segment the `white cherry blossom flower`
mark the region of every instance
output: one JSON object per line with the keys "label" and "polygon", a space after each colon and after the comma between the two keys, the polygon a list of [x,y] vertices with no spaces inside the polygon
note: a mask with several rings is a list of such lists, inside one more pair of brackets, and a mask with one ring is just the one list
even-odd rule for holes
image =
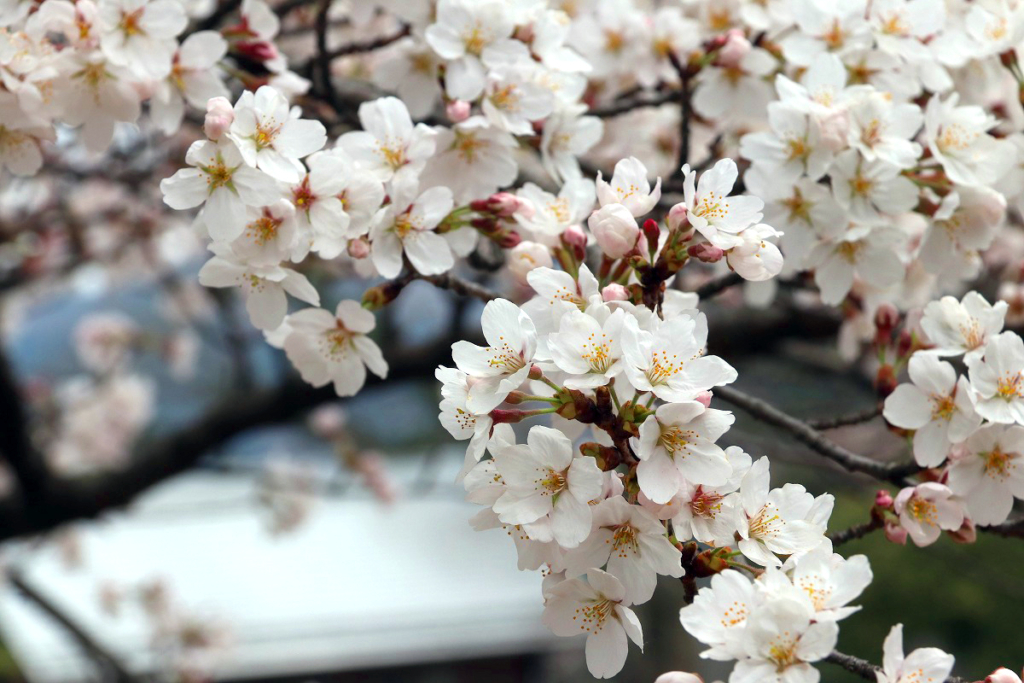
{"label": "white cherry blossom flower", "polygon": [[378,213],[370,230],[373,264],[383,277],[392,278],[398,276],[403,266],[403,253],[419,273],[426,275],[436,275],[449,270],[454,264],[454,257],[448,241],[434,230],[453,209],[453,197],[450,189],[442,186],[430,188],[419,194],[416,181],[392,183],[391,203]]}
{"label": "white cherry blossom flower", "polygon": [[743,230],[738,236],[743,242],[727,251],[726,256],[729,266],[745,280],[756,282],[768,280],[779,274],[783,267],[783,256],[777,245],[770,240],[784,235],[767,224],[760,223]]}
{"label": "white cherry blossom flower", "polygon": [[532,122],[542,120],[552,112],[554,107],[554,98],[549,90],[531,81],[524,71],[506,68],[496,71],[488,80],[482,100],[481,108],[487,120],[499,129],[517,135],[530,135],[534,132]]}
{"label": "white cherry blossom flower", "polygon": [[622,670],[628,651],[627,637],[643,650],[643,638],[640,622],[624,601],[625,590],[617,578],[598,569],[588,571],[586,583],[581,579],[568,579],[551,588],[546,594],[546,603],[542,621],[555,634],[561,636],[587,635],[586,656],[588,669],[594,677],[609,678]]}
{"label": "white cherry blossom flower", "polygon": [[767,108],[770,131],[750,133],[742,137],[740,143],[740,154],[754,163],[767,167],[776,183],[785,178],[795,179],[805,174],[812,180],[817,180],[825,174],[832,159],[832,151],[822,143],[820,130],[807,113],[792,105],[780,102],[773,102]]}
{"label": "white cherry blossom flower", "polygon": [[463,203],[491,195],[500,188],[511,185],[515,181],[518,171],[518,165],[513,155],[517,144],[515,138],[502,130],[491,125],[486,119],[477,116],[468,119],[449,129],[441,127],[436,128],[437,153],[430,159],[422,175],[423,188],[444,184],[451,189],[456,202]]}
{"label": "white cherry blossom flower", "polygon": [[132,123],[138,119],[140,112],[140,99],[131,82],[132,78],[126,68],[114,63],[98,51],[74,51],[62,63],[63,77],[54,89],[55,103],[62,113],[61,119],[70,126],[82,126],[82,139],[87,149],[93,152],[104,151],[112,141],[116,122]]}
{"label": "white cherry blossom flower", "polygon": [[810,601],[817,621],[840,621],[860,610],[859,606],[848,607],[850,602],[858,597],[872,581],[873,576],[867,556],[857,555],[846,558],[832,552],[829,547],[820,546],[795,560],[788,581]]}
{"label": "white cherry blossom flower", "polygon": [[469,440],[464,466],[455,481],[467,477],[467,474],[482,457],[489,438],[493,422],[489,415],[478,415],[472,412],[467,405],[469,388],[469,376],[461,370],[439,366],[435,371],[435,377],[442,382],[442,400],[439,405],[441,425],[457,440]]}
{"label": "white cherry blossom flower", "polygon": [[738,246],[743,242],[738,235],[748,227],[760,221],[762,217],[763,201],[758,198],[749,196],[729,196],[739,174],[735,162],[730,159],[718,160],[712,169],[705,171],[697,182],[695,172],[691,171],[688,165],[683,167],[684,183],[684,200],[687,207],[690,224],[715,246],[726,249]]}
{"label": "white cherry blossom flower", "polygon": [[1024,341],[1014,332],[1003,332],[988,339],[983,349],[983,358],[973,357],[967,359],[971,386],[976,393],[976,409],[979,415],[992,422],[1024,424]]}
{"label": "white cherry blossom flower", "polygon": [[620,204],[626,207],[634,217],[644,216],[654,208],[661,196],[661,181],[659,177],[653,191],[649,185],[647,168],[636,157],[630,157],[617,162],[610,182],[605,181],[599,171],[596,183],[597,199],[602,207],[612,204]]}
{"label": "white cherry blossom flower", "polygon": [[490,0],[475,1],[465,0],[439,0],[436,11],[435,22],[427,27],[424,35],[427,42],[436,53],[447,61],[445,83],[448,97],[470,101],[475,100],[485,88],[487,69],[502,64],[506,55],[516,49],[516,42],[510,39],[515,24],[509,8],[504,3]]}
{"label": "white cherry blossom flower", "polygon": [[594,568],[606,567],[606,571],[621,581],[625,591],[623,602],[629,604],[641,604],[651,599],[655,590],[658,574],[678,578],[684,575],[679,550],[669,542],[664,525],[642,508],[628,503],[622,496],[615,496],[598,503],[593,509],[593,526],[590,534],[581,545],[567,552],[564,559],[567,577],[579,576]]}
{"label": "white cherry blossom flower", "polygon": [[889,217],[909,211],[915,207],[918,201],[918,189],[911,180],[899,174],[899,168],[879,158],[869,161],[863,158],[854,150],[847,150],[836,157],[830,171],[833,194],[838,202],[855,220],[867,223],[877,223],[885,221]]}
{"label": "white cherry blossom flower", "polygon": [[240,287],[246,300],[246,307],[253,325],[262,330],[274,330],[281,326],[287,312],[287,294],[315,306],[319,306],[319,294],[304,275],[293,270],[276,265],[266,266],[257,266],[244,263],[227,248],[218,248],[215,242],[214,256],[199,271],[199,283],[208,287]]}
{"label": "white cherry blossom flower", "polygon": [[953,491],[946,486],[935,482],[926,482],[919,485],[902,489],[894,501],[894,508],[899,518],[900,526],[907,531],[915,544],[922,547],[934,543],[939,537],[942,530],[955,531],[962,526],[965,516],[962,502],[954,497]]}
{"label": "white cherry blossom flower", "polygon": [[228,90],[214,68],[226,54],[228,47],[227,42],[216,31],[201,31],[188,36],[181,44],[173,58],[170,73],[156,88],[150,101],[151,116],[160,128],[168,135],[178,130],[185,113],[185,104],[201,110],[205,109],[209,98],[228,96]]}
{"label": "white cherry blossom flower", "polygon": [[723,451],[731,469],[728,482],[720,486],[703,486],[685,480],[683,490],[672,499],[661,516],[667,512],[671,517],[674,535],[680,540],[692,538],[702,543],[717,546],[729,545],[734,542],[736,508],[740,503],[738,495],[730,495],[739,489],[743,477],[749,470],[752,464],[752,458],[738,446],[729,446]]}
{"label": "white cherry blossom flower", "polygon": [[234,107],[234,119],[227,135],[237,146],[247,164],[258,168],[277,180],[288,182],[298,182],[303,169],[300,159],[321,149],[326,142],[326,130],[320,121],[292,118],[287,99],[275,87],[261,86],[254,95],[251,91],[243,92]]}
{"label": "white cherry blossom flower", "polygon": [[626,375],[633,387],[642,392],[651,392],[663,400],[673,402],[692,400],[701,392],[730,383],[736,379],[736,371],[718,356],[703,356],[707,333],[706,324],[699,325],[690,317],[679,317],[661,323],[654,332],[640,330],[634,317],[627,317],[624,327],[623,348]]}
{"label": "white cherry blossom flower", "polygon": [[530,370],[536,346],[536,331],[532,321],[518,306],[504,299],[496,299],[485,306],[481,319],[483,334],[489,346],[481,347],[464,340],[456,342],[452,347],[453,358],[459,368],[473,378],[470,384],[466,403],[470,410],[477,414],[488,413],[504,401],[510,391],[514,390],[526,380]]}
{"label": "white cherry blossom flower", "polygon": [[564,386],[575,389],[589,389],[608,384],[622,372],[620,340],[626,312],[620,309],[615,311],[603,321],[578,310],[572,310],[561,318],[559,332],[549,340],[548,348],[555,364],[569,375],[563,382]]}
{"label": "white cherry blossom flower", "polygon": [[909,168],[915,165],[921,153],[921,146],[911,140],[922,126],[923,116],[919,107],[914,104],[895,104],[882,93],[873,93],[860,99],[849,108],[849,128],[848,139],[850,146],[857,150],[868,161],[879,159],[901,169]]}
{"label": "white cherry blossom flower", "polygon": [[728,114],[742,118],[749,112],[762,110],[772,97],[771,85],[764,78],[776,70],[777,62],[764,48],[754,47],[737,64],[726,66],[708,66],[701,70],[699,83],[693,97],[693,108],[702,116],[713,119],[718,119]]}
{"label": "white cherry blossom flower", "polygon": [[967,292],[960,302],[950,295],[926,304],[920,325],[934,348],[929,351],[941,356],[965,355],[966,363],[982,356],[986,343],[1003,329],[1007,306],[1006,302],[1000,301],[990,305],[978,292]]}
{"label": "white cherry blossom flower", "polygon": [[814,280],[820,291],[823,303],[837,305],[842,302],[854,284],[855,275],[871,286],[881,289],[892,286],[904,278],[905,268],[895,248],[901,239],[900,235],[894,231],[864,226],[856,226],[849,229],[837,239],[820,243],[812,250],[807,259],[807,264],[815,268]]}
{"label": "white cherry blossom flower", "polygon": [[320,308],[304,309],[288,316],[287,323],[291,331],[283,345],[288,358],[300,373],[304,381],[319,388],[332,382],[338,396],[353,396],[364,386],[367,369],[382,379],[386,379],[388,367],[379,347],[367,335],[375,328],[375,316],[354,300],[342,300],[338,305],[334,314]]}
{"label": "white cherry blossom flower", "polygon": [[879,683],[916,683],[916,681],[945,681],[951,673],[954,663],[954,657],[936,648],[919,648],[904,657],[903,640],[903,624],[898,624],[892,627],[883,644],[883,664],[882,671],[875,674]]}
{"label": "white cherry blossom flower", "polygon": [[591,532],[592,512],[589,502],[602,494],[603,478],[593,458],[573,453],[573,444],[561,431],[541,426],[533,426],[528,434],[526,445],[508,445],[492,449],[492,455],[507,489],[492,507],[503,523],[524,525],[531,537],[544,541],[553,540],[565,549],[577,547]]}
{"label": "white cherry blossom flower", "polygon": [[699,591],[692,604],[680,609],[680,622],[685,630],[709,648],[700,655],[713,660],[728,661],[745,656],[743,637],[748,617],[762,605],[765,596],[747,577],[737,570],[727,569],[711,577],[710,586]]}
{"label": "white cherry blossom flower", "polygon": [[581,173],[578,158],[596,145],[601,139],[604,129],[604,124],[600,118],[593,116],[585,116],[586,106],[572,106],[557,110],[546,119],[542,133],[540,149],[544,168],[554,181],[565,181],[580,177]]}
{"label": "white cherry blossom flower", "polygon": [[402,101],[393,97],[386,97],[361,104],[358,113],[363,130],[346,133],[339,139],[338,144],[354,161],[357,165],[384,183],[398,177],[417,177],[436,150],[436,132],[424,124],[413,125],[408,109]]}
{"label": "white cherry blossom flower", "polygon": [[975,524],[983,526],[998,524],[1006,520],[1012,509],[1015,497],[1024,499],[1024,426],[985,425],[964,442],[963,452],[951,460],[948,471],[948,487],[963,500],[969,517]]}
{"label": "white cherry blossom flower", "polygon": [[640,462],[637,468],[637,480],[642,492],[655,503],[668,503],[688,481],[695,485],[714,487],[726,484],[733,470],[723,450],[714,443],[732,426],[734,418],[730,412],[707,408],[696,400],[662,405],[640,425],[640,437],[632,441]]}
{"label": "white cherry blossom flower", "polygon": [[246,206],[258,207],[270,204],[280,197],[276,183],[262,171],[247,166],[234,143],[226,140],[219,143],[208,141],[195,141],[186,153],[186,162],[192,167],[177,171],[173,176],[162,181],[160,185],[166,205],[178,210],[192,208],[205,203],[202,218],[213,240],[228,242],[235,240],[246,228]]}
{"label": "white cherry blossom flower", "polygon": [[838,3],[827,0],[799,0],[792,4],[793,15],[799,29],[784,39],[781,44],[786,59],[797,65],[807,67],[813,64],[826,53],[841,55],[857,50],[870,47],[872,41],[871,28],[866,19],[866,2],[862,0]]}
{"label": "white cherry blossom flower", "polygon": [[924,238],[918,257],[927,271],[938,275],[952,274],[964,279],[973,277],[980,265],[979,252],[989,248],[996,236],[997,230],[1004,220],[1006,211],[1006,199],[1004,195],[988,187],[969,187],[963,186],[950,193],[943,198]]}
{"label": "white cherry blossom flower", "polygon": [[731,683],[817,683],[821,675],[810,663],[822,660],[832,652],[838,639],[838,627],[834,621],[813,621],[814,612],[801,602],[785,599],[768,601],[748,618],[744,636],[747,658],[738,661],[730,678]]}
{"label": "white cherry blossom flower", "polygon": [[779,566],[781,562],[776,555],[790,555],[811,550],[821,542],[825,528],[805,520],[814,505],[814,498],[799,484],[787,484],[777,489],[770,489],[769,463],[765,456],[754,463],[743,479],[740,490],[741,510],[738,533],[741,539],[738,544],[739,550],[752,561],[763,566]]}
{"label": "white cherry blossom flower", "polygon": [[925,139],[935,159],[939,161],[947,176],[955,183],[970,186],[991,185],[1009,170],[1015,155],[1011,143],[993,137],[986,132],[997,124],[997,120],[977,105],[958,106],[959,94],[953,93],[944,100],[937,96],[930,99],[925,111]]}
{"label": "white cherry blossom flower", "polygon": [[519,225],[531,231],[538,240],[547,243],[553,238],[557,239],[570,226],[579,224],[589,216],[595,202],[595,184],[591,179],[575,178],[566,181],[556,197],[534,184],[527,182],[517,192],[517,196],[531,203],[534,210],[529,216],[518,213],[514,216]]}
{"label": "white cherry blossom flower", "polygon": [[282,199],[270,205],[260,208],[246,207],[246,222],[242,234],[231,243],[231,249],[241,260],[254,265],[277,265],[289,259],[295,247],[297,232],[294,207],[288,200]]}
{"label": "white cherry blossom flower", "polygon": [[127,67],[139,75],[150,78],[163,78],[170,72],[172,59],[177,47],[175,37],[184,30],[187,24],[187,18],[180,3],[173,0],[100,0],[97,4],[99,10],[100,44],[104,52],[112,62]]}
{"label": "white cherry blossom flower", "polygon": [[908,368],[912,384],[900,384],[886,400],[883,415],[889,423],[901,428],[915,430],[913,448],[916,462],[923,467],[937,467],[946,459],[952,445],[960,443],[974,432],[981,424],[982,419],[975,410],[973,393],[966,377],[958,378],[952,365],[938,359],[934,354],[916,353],[910,359]]}

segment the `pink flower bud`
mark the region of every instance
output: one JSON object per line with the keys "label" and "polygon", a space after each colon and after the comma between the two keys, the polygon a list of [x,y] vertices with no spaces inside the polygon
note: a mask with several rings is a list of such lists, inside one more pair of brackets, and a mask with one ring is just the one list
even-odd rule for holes
{"label": "pink flower bud", "polygon": [[276,47],[273,43],[265,41],[236,42],[234,49],[239,54],[260,63],[264,63],[277,58],[279,54]]}
{"label": "pink flower bud", "polygon": [[751,50],[751,44],[744,34],[742,30],[734,28],[728,31],[725,42],[719,53],[717,61],[719,65],[729,68],[734,68],[738,67],[742,61]]}
{"label": "pink flower bud", "polygon": [[817,122],[823,146],[834,152],[840,151],[846,147],[850,125],[847,111],[835,111],[817,117]]}
{"label": "pink flower bud", "polygon": [[689,247],[687,251],[690,256],[706,263],[713,263],[717,262],[723,258],[725,253],[722,249],[714,246],[709,243],[702,243]]}
{"label": "pink flower bud", "polygon": [[977,534],[975,526],[972,520],[965,518],[963,523],[959,529],[947,532],[953,541],[962,544],[971,544],[977,541]]}
{"label": "pink flower bud", "polygon": [[446,106],[446,114],[453,123],[459,123],[469,118],[471,111],[471,104],[463,100],[450,100]]}
{"label": "pink flower bud", "polygon": [[984,679],[984,683],[1022,683],[1022,679],[1013,672],[1006,668],[1002,667],[996,670]]}
{"label": "pink flower bud", "polygon": [[605,302],[618,301],[626,301],[629,297],[629,293],[625,286],[615,283],[613,283],[606,286],[602,289],[602,297]]}
{"label": "pink flower bud", "polygon": [[234,118],[234,112],[231,104],[225,97],[215,97],[208,100],[207,105],[207,111],[204,123],[204,131],[209,139],[214,141],[218,140],[230,127]]}
{"label": "pink flower bud", "polygon": [[708,408],[713,397],[712,392],[708,391],[702,391],[693,399],[697,402],[701,404],[706,408]]}
{"label": "pink flower bud", "polygon": [[875,501],[875,505],[883,509],[890,509],[893,505],[893,499],[887,490],[882,489],[877,492]]}
{"label": "pink flower bud", "polygon": [[671,208],[666,219],[670,231],[688,231],[692,234],[693,230],[688,219],[688,207],[683,203],[678,203]]}
{"label": "pink flower bud", "polygon": [[367,258],[370,254],[370,243],[364,238],[349,240],[347,251],[350,256],[355,259],[362,259]]}
{"label": "pink flower bud", "polygon": [[523,197],[519,197],[519,206],[515,213],[519,216],[525,219],[530,219],[535,215],[536,209],[532,201]]}
{"label": "pink flower bud", "polygon": [[908,534],[907,530],[898,524],[897,522],[887,521],[884,528],[885,537],[891,542],[905,546]]}
{"label": "pink flower bud", "polygon": [[634,249],[640,234],[640,229],[630,211],[624,206],[620,204],[609,204],[592,213],[588,221],[588,225],[602,251],[610,258],[615,259],[622,258]]}
{"label": "pink flower bud", "polygon": [[316,409],[308,418],[308,425],[311,431],[318,436],[325,439],[331,439],[336,438],[342,434],[345,428],[347,421],[346,413],[340,405],[334,404],[326,404]]}
{"label": "pink flower bud", "polygon": [[702,678],[697,674],[675,671],[674,671],[661,674],[655,681],[655,683],[704,683]]}
{"label": "pink flower bud", "polygon": [[521,205],[520,199],[514,194],[507,192],[499,192],[490,196],[487,201],[491,212],[500,217],[506,218],[511,216],[518,211]]}
{"label": "pink flower bud", "polygon": [[518,283],[522,285],[527,285],[527,274],[538,267],[552,267],[553,263],[550,252],[546,246],[530,241],[523,241],[510,250],[508,257],[508,263],[509,271]]}
{"label": "pink flower bud", "polygon": [[587,237],[580,226],[576,225],[572,225],[563,232],[561,236],[562,241],[572,247],[580,249],[585,249],[587,245]]}

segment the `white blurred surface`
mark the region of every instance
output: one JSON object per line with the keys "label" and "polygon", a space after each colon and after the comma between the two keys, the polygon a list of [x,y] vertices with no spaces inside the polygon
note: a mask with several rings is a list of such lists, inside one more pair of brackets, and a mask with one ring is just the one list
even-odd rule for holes
{"label": "white blurred surface", "polygon": [[[29,581],[136,672],[151,672],[156,665],[149,653],[147,620],[134,610],[113,618],[100,610],[99,589],[105,581],[131,586],[158,577],[165,579],[173,596],[192,611],[228,625],[232,643],[216,669],[217,677],[312,673],[533,652],[574,645],[576,640],[558,643],[541,624],[540,574],[518,572],[513,542],[502,531],[473,532],[467,521],[479,508],[463,502],[461,488],[450,484],[462,455],[439,459],[430,491],[402,495],[389,507],[356,490],[318,499],[308,519],[294,531],[273,537],[259,518],[253,476],[199,471],[179,476],[146,493],[131,510],[101,522],[80,524],[84,565],[68,570],[52,545],[28,552],[17,563]],[[32,681],[71,681],[86,678],[92,669],[80,650],[61,627],[8,587],[0,595],[0,632],[20,665]],[[411,458],[393,474],[404,489],[423,476],[422,458]]]}

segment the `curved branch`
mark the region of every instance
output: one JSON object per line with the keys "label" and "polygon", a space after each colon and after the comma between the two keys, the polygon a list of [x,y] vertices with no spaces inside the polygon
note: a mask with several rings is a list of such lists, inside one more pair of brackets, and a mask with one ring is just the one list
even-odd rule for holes
{"label": "curved branch", "polygon": [[744,410],[757,419],[786,431],[813,450],[852,472],[863,473],[882,481],[887,481],[903,487],[907,477],[921,470],[916,464],[889,464],[876,461],[851,451],[829,440],[807,424],[777,409],[766,402],[748,395],[729,386],[714,389],[715,395]]}
{"label": "curved branch", "polygon": [[[862,659],[836,651],[832,651],[823,661],[837,665],[869,681],[877,681],[876,673],[881,671],[880,667]],[[969,683],[967,680],[956,676],[949,676],[943,683]]]}
{"label": "curved branch", "polygon": [[738,273],[730,272],[709,281],[695,290],[695,292],[701,300],[712,297],[734,286],[741,284],[744,280]]}
{"label": "curved branch", "polygon": [[814,420],[807,420],[807,424],[814,429],[821,430],[827,430],[864,423],[869,421],[882,414],[883,407],[881,403],[873,407],[859,412],[832,418],[826,418]]}
{"label": "curved branch", "polygon": [[844,530],[827,534],[834,547],[844,544],[850,541],[862,538],[879,529],[883,528],[884,523],[881,517],[874,517],[868,522],[856,525]]}

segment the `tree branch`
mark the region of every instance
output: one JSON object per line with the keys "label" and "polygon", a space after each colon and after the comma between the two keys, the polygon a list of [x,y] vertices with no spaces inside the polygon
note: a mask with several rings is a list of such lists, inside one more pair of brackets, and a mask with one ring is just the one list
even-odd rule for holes
{"label": "tree branch", "polygon": [[832,418],[826,418],[814,420],[807,420],[807,424],[814,429],[821,430],[826,430],[838,428],[844,426],[850,426],[867,422],[882,414],[883,405],[880,403],[873,407],[859,412]]}
{"label": "tree branch", "polygon": [[[865,679],[873,682],[877,680],[876,673],[881,671],[881,668],[865,660],[836,651],[832,651],[823,661],[837,665]],[[969,683],[967,680],[956,676],[951,676],[945,680],[944,683]]]}
{"label": "tree branch", "polygon": [[629,98],[601,107],[590,109],[586,114],[602,118],[608,118],[618,116],[638,109],[656,107],[672,102],[678,98],[678,90],[668,90],[651,97],[639,97]]}
{"label": "tree branch", "polygon": [[844,530],[827,534],[834,547],[844,544],[850,541],[862,538],[876,530],[883,528],[884,524],[882,518],[873,516],[869,522],[858,524]]}
{"label": "tree branch", "polygon": [[118,659],[81,627],[66,615],[26,580],[19,570],[9,570],[8,577],[10,582],[20,593],[61,625],[86,652],[102,666],[109,670],[113,675],[114,679],[120,683],[134,683],[138,679],[130,673]]}
{"label": "tree branch", "polygon": [[759,420],[788,432],[811,449],[838,464],[849,471],[867,474],[877,479],[904,486],[905,478],[921,470],[916,464],[888,464],[879,462],[853,452],[829,440],[805,423],[775,408],[766,402],[748,395],[732,387],[726,386],[714,389],[715,395],[736,406],[741,408]]}
{"label": "tree branch", "polygon": [[743,278],[738,273],[730,272],[707,282],[701,286],[695,291],[701,300],[707,299],[743,282]]}

